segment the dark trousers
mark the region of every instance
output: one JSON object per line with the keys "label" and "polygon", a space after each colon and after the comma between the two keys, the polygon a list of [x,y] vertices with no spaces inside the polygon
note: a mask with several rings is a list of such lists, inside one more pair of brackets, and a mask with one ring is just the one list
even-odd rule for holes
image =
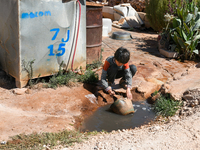
{"label": "dark trousers", "polygon": [[[119,71],[117,72],[116,79],[123,77],[121,78],[125,80],[125,74],[124,70]],[[130,65],[130,67],[129,65],[132,76],[133,77],[137,71],[137,69],[135,65]]]}

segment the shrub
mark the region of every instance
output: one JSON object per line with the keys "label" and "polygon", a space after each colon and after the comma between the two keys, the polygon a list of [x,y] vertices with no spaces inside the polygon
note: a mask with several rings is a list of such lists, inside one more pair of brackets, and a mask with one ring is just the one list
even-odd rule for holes
{"label": "shrub", "polygon": [[152,28],[156,31],[161,31],[162,29],[165,25],[164,18],[164,13],[165,15],[167,8],[168,10],[168,0],[146,0],[146,7],[145,11],[150,24]]}
{"label": "shrub", "polygon": [[[182,4],[183,0],[146,0],[146,7],[145,11],[150,24],[152,28],[156,31],[160,31],[166,26],[166,22],[164,20],[164,16],[166,13],[173,14],[173,15],[176,14],[176,8],[180,6]],[[199,1],[200,3],[200,0],[198,0]]]}
{"label": "shrub", "polygon": [[99,74],[97,74],[91,70],[86,70],[85,74],[83,75],[78,76],[78,80],[79,82],[88,83],[94,83],[98,82],[98,77],[99,79],[98,75]]}
{"label": "shrub", "polygon": [[50,78],[48,85],[49,88],[56,88],[58,86],[67,85],[69,81],[71,81],[75,82],[78,75],[75,73],[71,71],[65,72],[64,74],[64,71],[62,72],[59,71],[58,74],[52,76],[52,78]]}
{"label": "shrub", "polygon": [[194,0],[186,0],[179,6],[177,6],[175,16],[171,15],[167,13],[165,16],[166,26],[163,30],[162,34],[161,35],[161,41],[165,40],[167,44],[168,45],[164,44],[167,49],[171,49],[173,51],[177,51],[179,55],[179,57],[183,60],[191,60],[196,58],[196,54],[198,54],[198,51],[197,46],[200,38],[199,34],[200,20],[200,14],[198,11],[198,9]]}
{"label": "shrub", "polygon": [[167,117],[175,115],[175,114],[182,104],[180,101],[175,101],[171,99],[169,94],[164,95],[166,96],[162,95],[161,96],[161,97],[157,99],[155,103],[154,103],[152,107],[153,107],[153,110],[157,113],[155,114],[160,115],[164,117]]}

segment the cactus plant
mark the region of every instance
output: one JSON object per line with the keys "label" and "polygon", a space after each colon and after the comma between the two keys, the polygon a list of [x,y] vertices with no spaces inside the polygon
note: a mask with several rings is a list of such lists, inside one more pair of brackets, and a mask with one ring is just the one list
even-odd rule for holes
{"label": "cactus plant", "polygon": [[147,17],[149,21],[152,28],[156,31],[160,31],[166,26],[166,22],[164,20],[164,15],[167,13],[171,14],[176,13],[176,7],[183,1],[179,0],[146,0],[146,7],[145,11],[147,15]]}

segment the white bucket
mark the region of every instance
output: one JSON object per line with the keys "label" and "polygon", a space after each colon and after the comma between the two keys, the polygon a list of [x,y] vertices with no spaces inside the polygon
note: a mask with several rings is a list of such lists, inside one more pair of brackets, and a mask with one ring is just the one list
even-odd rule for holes
{"label": "white bucket", "polygon": [[103,26],[102,35],[104,37],[108,37],[109,36],[108,33],[108,27],[107,26]]}
{"label": "white bucket", "polygon": [[103,18],[103,27],[106,27],[104,26],[108,27],[108,32],[109,34],[112,30],[112,20],[108,18]]}

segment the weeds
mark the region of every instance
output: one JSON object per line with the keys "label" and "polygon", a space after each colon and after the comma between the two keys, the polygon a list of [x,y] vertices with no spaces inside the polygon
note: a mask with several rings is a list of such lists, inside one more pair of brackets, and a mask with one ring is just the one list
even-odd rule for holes
{"label": "weeds", "polygon": [[[74,86],[77,82],[88,83],[93,83],[98,82],[99,76],[98,78],[98,74],[91,70],[93,69],[100,66],[102,64],[99,60],[98,62],[91,64],[91,66],[87,68],[87,70],[83,73],[81,75],[72,71],[67,71],[63,69],[62,70],[62,66],[63,62],[60,64],[58,73],[54,75],[49,79],[46,82],[44,78],[41,81],[43,83],[43,87],[50,88],[56,88],[59,86],[64,86],[62,85],[70,86]],[[28,84],[31,88],[40,81],[39,77],[40,77],[40,74],[36,80],[32,79],[33,77],[33,69],[32,65],[34,62],[34,60],[27,63],[24,60],[22,64],[24,69],[28,74],[29,80]],[[80,67],[81,72],[83,72],[82,67]]]}
{"label": "weeds", "polygon": [[102,66],[103,63],[100,61],[95,61],[91,64],[87,64],[86,67],[88,70],[92,70],[96,68],[100,68],[98,67]]}
{"label": "weeds", "polygon": [[88,83],[94,83],[98,82],[98,74],[97,74],[91,70],[87,70],[85,73],[85,74],[78,76],[78,80],[79,82]]}
{"label": "weeds", "polygon": [[153,92],[151,96],[154,96],[158,94],[160,92],[156,91],[154,93]]}
{"label": "weeds", "polygon": [[98,82],[99,76],[98,78],[98,74],[97,74],[91,70],[86,70],[85,73],[80,75],[75,73],[76,72],[71,71],[63,72],[65,71],[60,72],[59,70],[59,73],[53,76],[52,77],[49,81],[49,83],[47,83],[47,87],[52,88],[56,88],[56,87],[64,85],[69,86],[71,85],[71,83],[81,82],[84,83],[94,83]]}
{"label": "weeds", "polygon": [[33,76],[33,64],[35,60],[34,58],[34,60],[26,62],[25,60],[22,60],[22,63],[23,71],[26,71],[28,73],[28,77],[29,81],[28,84],[31,86],[33,86],[33,80],[32,82]]}
{"label": "weeds", "polygon": [[9,141],[4,145],[0,145],[0,149],[13,150],[31,149],[35,149],[40,150],[44,149],[44,145],[48,146],[49,148],[53,148],[54,146],[61,145],[65,147],[70,146],[77,141],[78,143],[88,138],[88,136],[97,134],[97,132],[80,133],[79,131],[70,131],[64,130],[64,131],[57,133],[40,133],[42,134],[35,133],[28,135],[21,134],[13,137],[10,139],[13,139]]}
{"label": "weeds", "polygon": [[164,95],[166,96],[162,95],[161,96],[161,97],[157,99],[155,103],[154,103],[152,107],[153,107],[153,110],[158,114],[156,115],[160,115],[164,117],[169,117],[175,115],[175,114],[177,111],[182,105],[183,104],[179,101],[175,101],[171,99],[169,94]]}
{"label": "weeds", "polygon": [[104,50],[105,49],[101,48],[101,51],[99,60],[94,61],[92,64],[87,64],[86,66],[87,70],[92,70],[98,68],[103,65],[102,60],[103,58],[102,53]]}
{"label": "weeds", "polygon": [[66,72],[62,71],[59,71],[57,74],[52,76],[47,84],[47,87],[51,88],[55,88],[59,86],[65,85],[69,85],[68,84],[70,80],[74,82],[76,82],[77,76],[79,76],[75,73],[71,71]]}

